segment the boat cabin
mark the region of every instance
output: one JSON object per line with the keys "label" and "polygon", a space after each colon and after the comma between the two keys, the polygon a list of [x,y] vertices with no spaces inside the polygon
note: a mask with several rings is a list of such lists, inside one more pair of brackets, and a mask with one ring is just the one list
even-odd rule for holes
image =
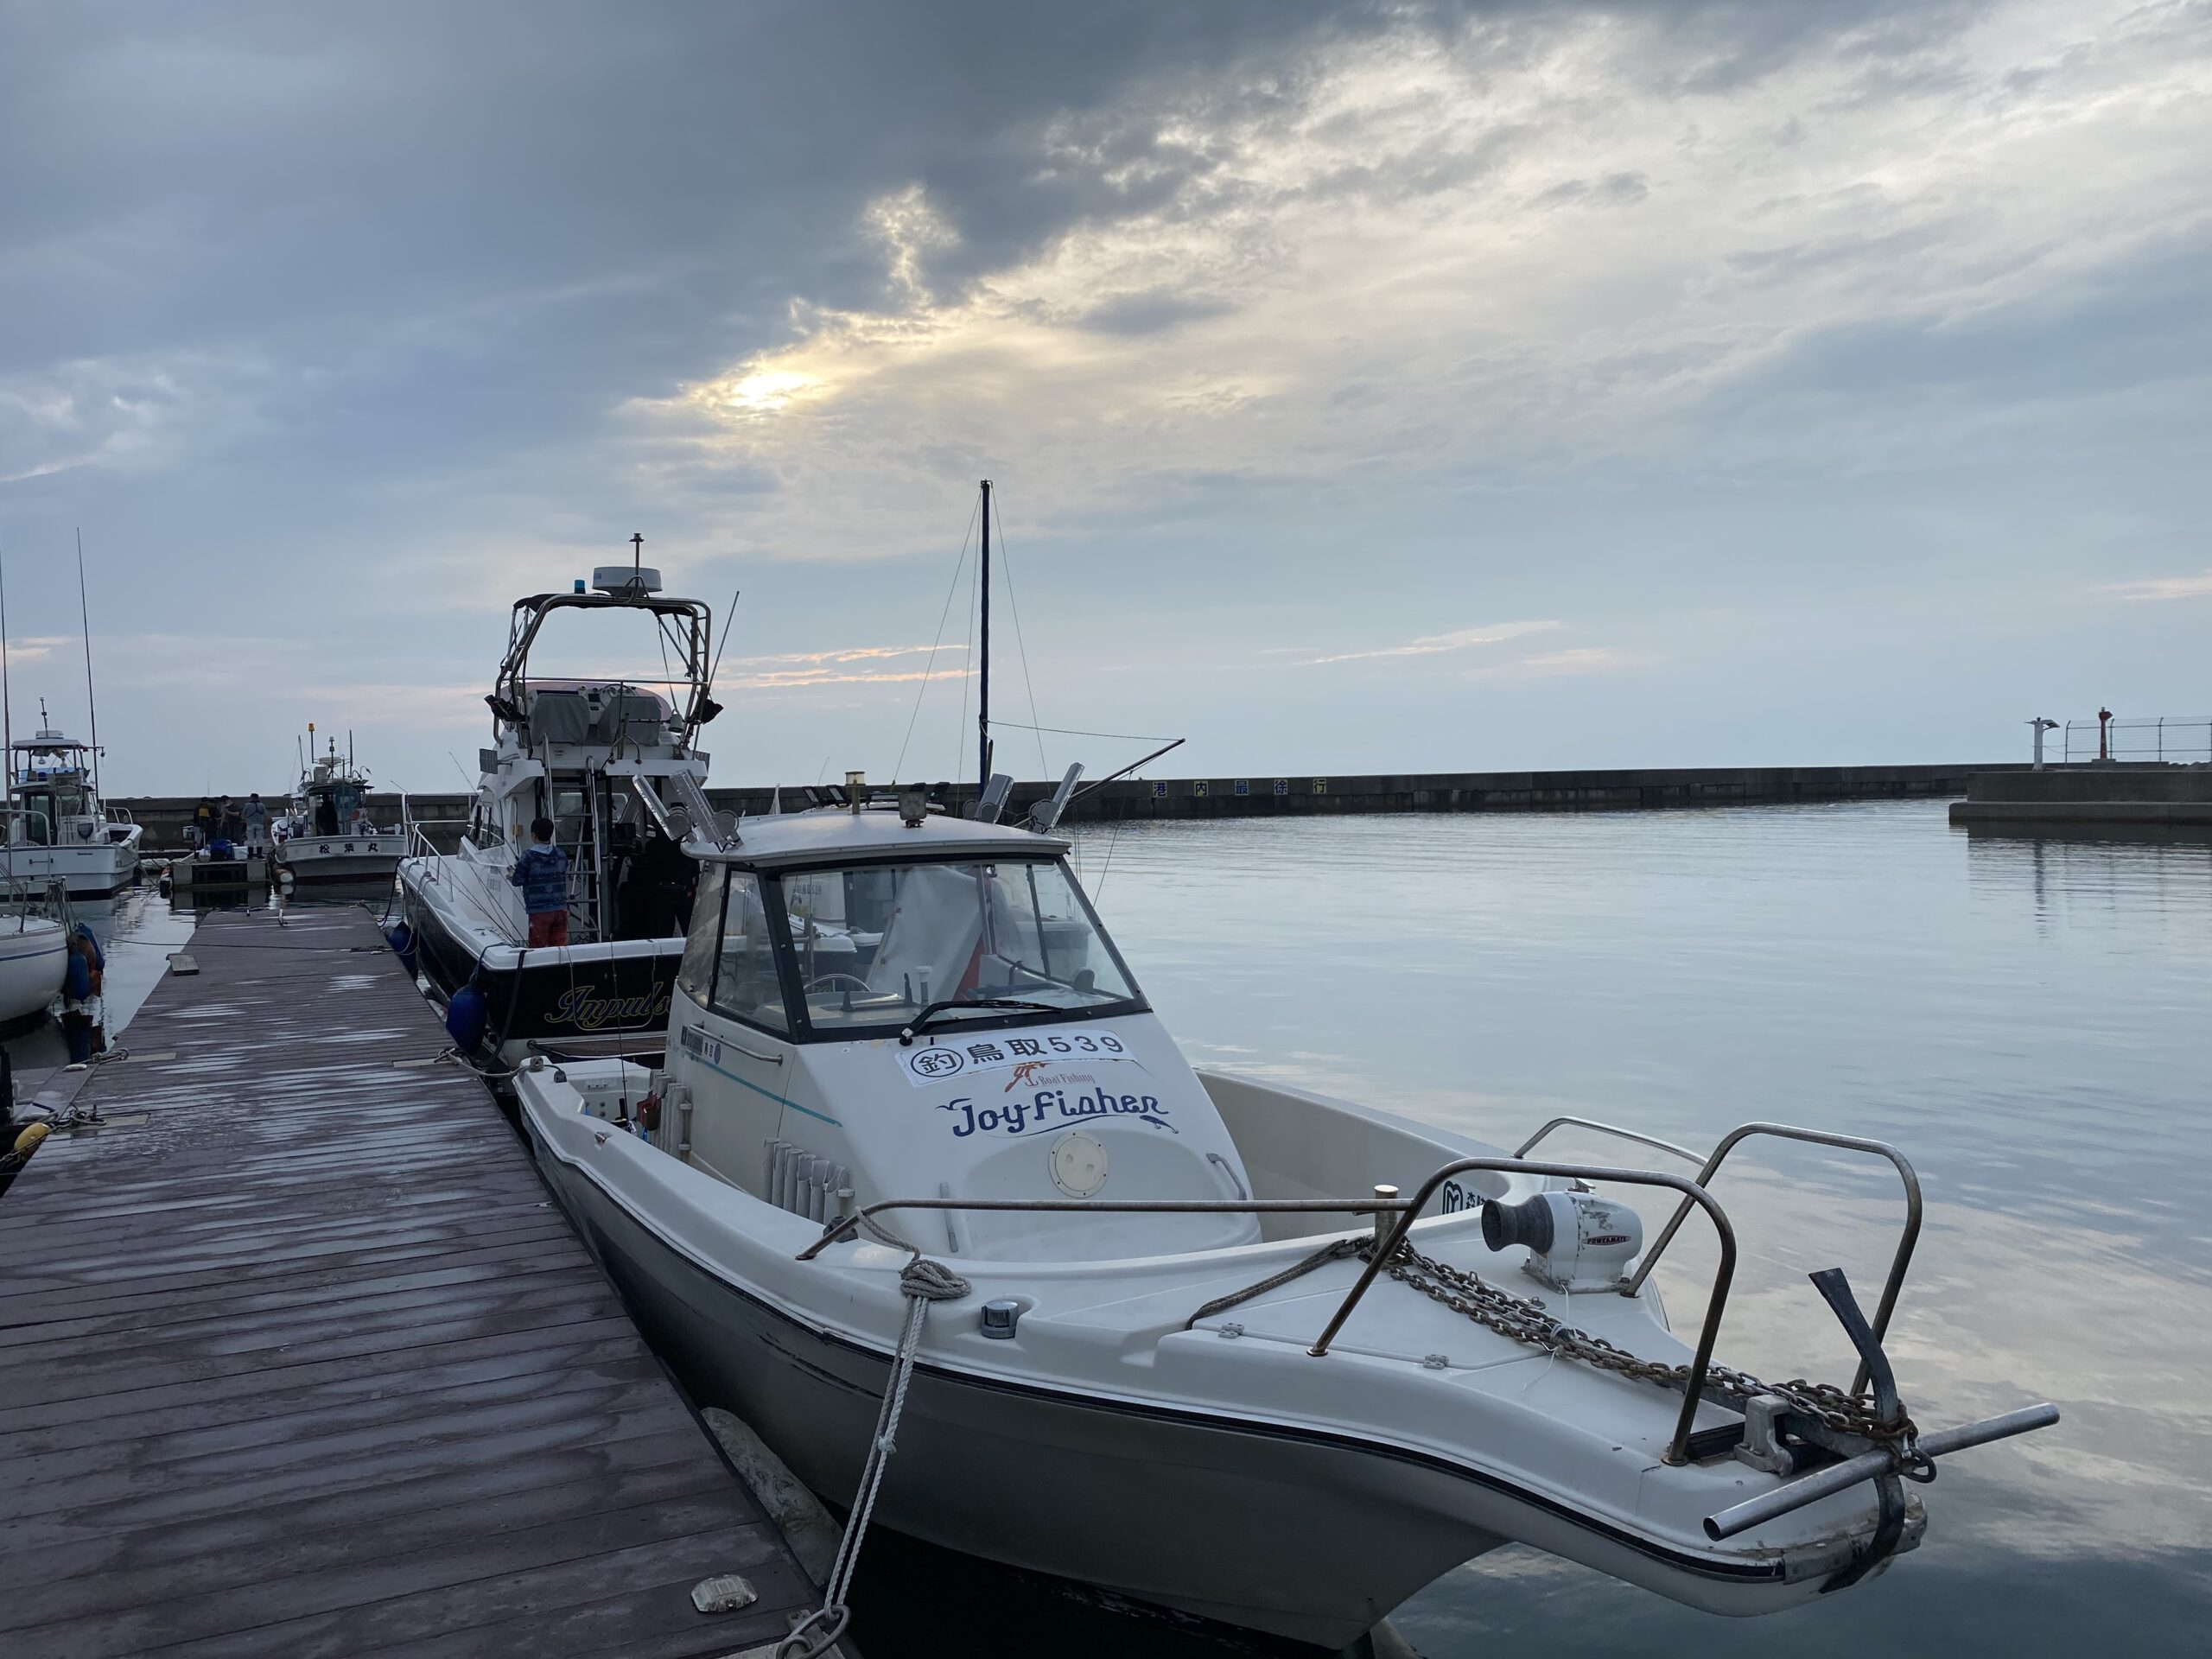
{"label": "boat cabin", "polygon": [[[816,1220],[884,1197],[1236,1198],[1250,1191],[1235,1147],[1203,1088],[1157,1020],[1065,861],[1066,842],[1011,827],[888,810],[830,809],[743,823],[737,844],[705,855],[671,1016],[666,1093],[687,1116],[683,1156],[722,1179]],[[1156,1213],[1140,1217],[995,1211],[913,1215],[902,1223],[956,1254],[1068,1257],[1211,1248],[1259,1236],[1250,1215]]]}
{"label": "boat cabin", "polygon": [[13,808],[9,838],[18,844],[60,847],[106,840],[108,823],[92,779],[91,747],[52,728],[41,728],[30,738],[14,741],[11,748]]}
{"label": "boat cabin", "polygon": [[317,761],[294,794],[289,834],[301,836],[328,836],[365,832],[371,828],[365,805],[366,779],[334,762]]}
{"label": "boat cabin", "polygon": [[[593,591],[537,595],[518,601],[512,613],[509,645],[487,702],[495,717],[494,744],[480,751],[481,779],[464,836],[462,858],[503,869],[531,842],[533,821],[546,817],[569,862],[570,944],[681,938],[690,912],[697,867],[682,849],[694,836],[715,840],[719,827],[702,792],[709,758],[694,747],[699,729],[721,711],[708,693],[711,614],[702,602],[661,595],[658,573],[648,568],[604,567],[594,572]],[[571,612],[645,614],[658,632],[669,677],[650,684],[635,677],[549,677],[531,673],[530,655],[549,619]],[[499,893],[496,880],[484,889],[511,933],[519,939],[524,925],[519,902]]]}

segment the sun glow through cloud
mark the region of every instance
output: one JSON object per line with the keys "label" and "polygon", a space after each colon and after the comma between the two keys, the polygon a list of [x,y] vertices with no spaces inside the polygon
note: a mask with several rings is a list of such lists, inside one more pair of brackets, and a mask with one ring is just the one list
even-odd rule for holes
{"label": "sun glow through cloud", "polygon": [[1253,477],[1562,465],[1677,463],[1813,467],[1910,442],[1903,419],[1841,434],[1830,410],[1798,422],[1739,421],[1732,404],[1827,329],[1965,330],[2058,281],[2086,280],[2202,212],[2201,175],[2180,159],[2212,140],[2212,73],[2180,44],[2202,31],[2183,8],[2016,3],[1916,48],[1870,37],[1867,52],[1812,54],[1749,79],[1714,76],[1662,17],[1484,17],[1448,41],[1412,28],[1343,46],[1297,67],[1199,86],[1166,86],[1115,111],[1056,118],[1034,135],[1046,177],[1086,180],[1102,205],[1064,230],[947,289],[931,261],[962,241],[923,184],[878,199],[861,217],[885,263],[882,306],[791,305],[791,341],[637,410],[691,425],[703,456],[910,476],[916,435],[1028,458],[1033,483],[1064,506],[1111,505],[1164,472]]}

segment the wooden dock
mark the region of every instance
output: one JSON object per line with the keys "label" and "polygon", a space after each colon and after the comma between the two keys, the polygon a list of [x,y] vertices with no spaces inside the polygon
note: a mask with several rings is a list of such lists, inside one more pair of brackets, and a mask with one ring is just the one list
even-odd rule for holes
{"label": "wooden dock", "polygon": [[[537,1178],[526,1152],[474,1076],[435,1060],[446,1035],[363,911],[212,915],[187,946],[198,973],[165,978],[124,1035],[129,1055],[92,1069],[75,1098],[106,1125],[53,1136],[0,1203],[0,1644],[11,1659],[103,1659],[103,1656],[725,1656],[774,1642],[816,1598],[786,1548],[712,1446]],[[694,1585],[741,1573],[760,1599],[738,1612],[696,1611]]]}

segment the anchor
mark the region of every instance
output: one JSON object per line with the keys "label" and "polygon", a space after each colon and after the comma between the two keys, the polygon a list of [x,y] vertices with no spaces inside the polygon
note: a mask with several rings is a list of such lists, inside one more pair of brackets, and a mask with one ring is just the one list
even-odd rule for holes
{"label": "anchor", "polygon": [[1821,1586],[1823,1594],[1856,1584],[1889,1559],[1904,1538],[1908,1515],[1903,1482],[1932,1482],[1937,1457],[2051,1426],[2060,1420],[2056,1408],[2047,1402],[1932,1433],[1918,1434],[1904,1410],[1891,1365],[1840,1268],[1808,1275],[1856,1349],[1872,1397],[1875,1433],[1839,1428],[1779,1395],[1762,1395],[1746,1403],[1739,1459],[1783,1475],[1819,1462],[1804,1476],[1705,1519],[1703,1530],[1715,1542],[1734,1536],[1867,1480],[1875,1484],[1878,1510],[1875,1532],[1845,1566]]}

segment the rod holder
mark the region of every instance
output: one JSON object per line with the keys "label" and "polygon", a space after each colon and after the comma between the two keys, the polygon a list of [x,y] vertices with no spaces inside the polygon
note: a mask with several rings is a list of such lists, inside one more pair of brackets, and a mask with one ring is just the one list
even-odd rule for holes
{"label": "rod holder", "polygon": [[1373,1218],[1373,1237],[1378,1249],[1387,1241],[1396,1220],[1395,1205],[1399,1197],[1399,1188],[1394,1184],[1377,1183],[1373,1185],[1373,1193],[1377,1205]]}

